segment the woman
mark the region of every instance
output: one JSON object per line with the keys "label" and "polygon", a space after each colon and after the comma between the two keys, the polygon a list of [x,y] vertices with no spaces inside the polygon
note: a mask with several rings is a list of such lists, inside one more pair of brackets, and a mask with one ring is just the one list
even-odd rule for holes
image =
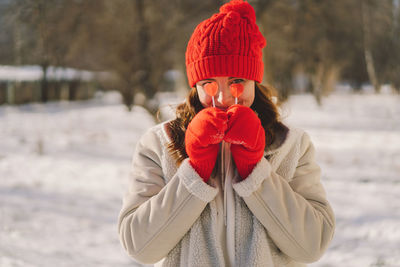
{"label": "woman", "polygon": [[[143,263],[155,263],[159,266],[302,266],[320,258],[330,242],[334,231],[334,216],[320,181],[320,169],[315,161],[314,148],[308,135],[303,130],[287,127],[279,120],[277,109],[272,101],[269,89],[261,85],[263,73],[262,50],[266,43],[256,24],[254,9],[245,1],[232,1],[221,7],[219,12],[197,26],[188,44],[186,54],[186,64],[189,83],[192,88],[185,103],[178,106],[176,119],[156,126],[146,132],[138,143],[133,160],[130,187],[125,197],[119,219],[120,240],[129,255]],[[243,93],[235,99],[231,93],[232,85],[242,85]],[[214,99],[207,92],[210,84],[217,90]]]}

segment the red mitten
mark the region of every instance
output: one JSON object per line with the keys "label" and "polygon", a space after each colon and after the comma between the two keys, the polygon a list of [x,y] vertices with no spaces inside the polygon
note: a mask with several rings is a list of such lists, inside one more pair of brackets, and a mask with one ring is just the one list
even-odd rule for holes
{"label": "red mitten", "polygon": [[216,108],[211,107],[202,110],[195,116],[189,124],[185,136],[185,147],[191,164],[198,174],[202,177],[206,183],[209,179],[215,164],[219,149],[219,143],[223,140],[224,134],[227,128],[227,116],[226,112]]}
{"label": "red mitten", "polygon": [[247,107],[240,105],[233,105],[227,110],[228,118],[228,127],[224,139],[227,142],[231,143],[231,152],[237,168],[238,172],[242,179],[245,179],[251,172],[257,163],[260,161],[264,154],[265,142],[265,132],[260,120],[254,111]]}

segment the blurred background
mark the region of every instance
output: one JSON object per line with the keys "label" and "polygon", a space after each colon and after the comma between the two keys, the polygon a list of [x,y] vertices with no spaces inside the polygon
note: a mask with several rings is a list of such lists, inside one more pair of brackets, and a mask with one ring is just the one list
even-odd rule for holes
{"label": "blurred background", "polygon": [[[116,222],[123,194],[127,187],[131,156],[138,139],[148,128],[163,120],[173,117],[173,105],[183,100],[189,89],[185,69],[185,53],[186,45],[196,25],[216,12],[225,1],[209,0],[0,0],[0,266],[141,266],[127,257],[118,242]],[[400,189],[400,0],[250,0],[256,12],[257,22],[267,41],[264,56],[265,69],[264,82],[275,87],[282,102],[281,113],[285,122],[305,129],[311,136],[317,149],[317,158],[323,170],[322,179],[337,216],[337,232],[332,245],[322,259],[312,266],[400,266],[400,238],[398,193]]]}
{"label": "blurred background", "polygon": [[[152,100],[157,92],[181,90],[185,92],[187,88],[184,59],[184,52],[189,38],[194,28],[201,20],[212,15],[224,1],[206,0],[201,2],[188,0],[157,1],[97,0],[0,0],[0,65],[0,103],[16,104],[60,100],[75,100],[91,98],[99,90],[118,90],[121,94],[125,105],[130,109],[134,103],[141,105],[153,113],[158,109],[158,105]],[[256,12],[259,26],[268,41],[264,53],[266,81],[278,89],[281,99],[285,100],[294,92],[312,92],[317,101],[334,90],[338,83],[348,85],[352,91],[360,91],[364,84],[370,84],[378,94],[384,85],[388,85],[392,91],[400,92],[400,29],[399,0],[340,0],[336,1],[294,0],[273,1],[252,0]]]}

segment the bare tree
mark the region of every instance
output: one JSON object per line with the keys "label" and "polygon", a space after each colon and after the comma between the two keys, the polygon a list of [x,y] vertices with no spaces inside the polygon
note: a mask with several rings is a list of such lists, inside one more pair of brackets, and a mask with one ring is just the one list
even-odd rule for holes
{"label": "bare tree", "polygon": [[369,0],[360,0],[361,6],[363,30],[363,34],[364,52],[366,65],[369,78],[371,82],[374,87],[376,92],[380,92],[380,84],[379,84],[375,68],[373,54],[372,55],[371,42],[371,25],[370,18],[371,16],[370,11],[370,7],[368,1]]}
{"label": "bare tree", "polygon": [[64,1],[28,0],[15,0],[9,7],[8,18],[14,25],[14,63],[18,65],[25,64],[37,64],[41,66],[43,75],[42,76],[39,99],[43,102],[48,102],[48,69],[50,65],[57,66],[64,65],[69,43],[63,37],[62,26],[64,13],[63,6]]}
{"label": "bare tree", "polygon": [[[165,73],[172,68],[185,73],[185,49],[191,34],[198,23],[216,13],[218,8],[228,0],[207,0],[200,2],[193,0],[116,0],[112,1],[100,0],[71,1],[67,0],[15,0],[8,3],[7,16],[1,19],[9,22],[0,26],[8,28],[13,37],[13,53],[6,53],[7,49],[0,51],[0,61],[18,64],[39,64],[46,74],[49,65],[71,67],[112,72],[114,77],[106,86],[120,91],[125,105],[130,110],[134,104],[141,104],[154,116],[159,105],[153,99],[156,93],[165,89]],[[329,93],[337,80],[349,81],[356,89],[366,82],[371,81],[375,88],[379,88],[379,83],[390,83],[396,88],[400,88],[399,74],[400,48],[400,20],[398,0],[361,0],[357,1],[345,0],[330,1],[308,0],[250,0],[256,11],[259,26],[267,40],[267,46],[264,52],[265,74],[267,82],[277,87],[281,99],[287,99],[293,90],[293,78],[300,70],[309,78],[310,88],[319,104],[323,95]],[[47,100],[47,82],[45,74],[41,84],[42,102]],[[180,87],[188,86],[184,74]],[[0,45],[6,45],[5,39],[0,35]]]}

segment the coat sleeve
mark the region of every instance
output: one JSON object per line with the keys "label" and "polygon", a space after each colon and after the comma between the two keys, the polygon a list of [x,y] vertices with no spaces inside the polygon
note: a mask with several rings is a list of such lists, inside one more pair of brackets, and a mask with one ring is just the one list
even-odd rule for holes
{"label": "coat sleeve", "polygon": [[133,160],[129,189],[123,200],[123,206],[119,216],[118,227],[120,240],[123,246],[130,256],[143,263],[152,264],[164,258],[172,248],[174,248],[200,215],[206,205],[218,194],[218,189],[210,186],[203,181],[194,170],[187,160],[183,162],[174,176],[166,184],[163,175],[161,154],[164,148],[156,133],[149,131],[141,139],[137,145]]}
{"label": "coat sleeve", "polygon": [[293,177],[289,182],[272,170],[269,162],[264,158],[259,162],[247,179],[233,185],[234,189],[244,200],[251,211],[264,226],[268,234],[281,251],[296,261],[307,263],[316,261],[323,255],[333,236],[335,225],[334,214],[326,198],[325,192],[320,180],[320,169],[315,160],[315,151],[308,135],[303,133],[300,149],[300,156]]}

